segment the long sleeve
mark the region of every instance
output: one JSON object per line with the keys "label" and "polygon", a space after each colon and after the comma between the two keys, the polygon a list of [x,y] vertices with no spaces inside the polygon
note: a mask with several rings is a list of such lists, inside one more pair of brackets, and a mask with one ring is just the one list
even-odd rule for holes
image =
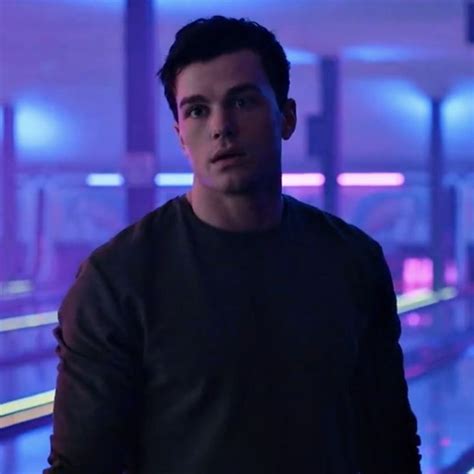
{"label": "long sleeve", "polygon": [[417,434],[417,423],[409,405],[407,388],[404,373],[402,352],[399,343],[401,331],[392,279],[380,246],[377,244],[374,259],[372,292],[365,297],[375,302],[365,337],[361,344],[353,394],[358,428],[358,449],[359,469],[362,474],[420,474],[420,457],[418,447],[421,441]]}
{"label": "long sleeve", "polygon": [[54,331],[58,342],[57,353],[60,359],[53,416],[53,434],[51,438],[51,450],[48,460],[51,466],[43,472],[49,474],[69,473],[108,474],[123,472],[133,445],[137,438],[134,424],[137,417],[136,413],[140,382],[140,374],[137,368],[138,351],[135,346],[137,339],[131,314],[125,314],[120,304],[120,295],[115,292],[99,266],[90,258],[81,268],[78,277],[63,302],[59,312],[59,325]]}

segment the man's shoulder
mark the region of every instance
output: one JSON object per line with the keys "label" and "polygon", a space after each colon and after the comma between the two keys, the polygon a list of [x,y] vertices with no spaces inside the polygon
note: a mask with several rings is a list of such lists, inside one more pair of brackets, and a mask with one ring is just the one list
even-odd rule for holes
{"label": "man's shoulder", "polygon": [[327,259],[335,266],[340,265],[346,275],[352,276],[355,287],[375,288],[379,277],[386,275],[387,268],[382,247],[375,239],[358,227],[333,214],[306,203],[292,199],[292,204],[296,210],[297,219],[304,223],[300,227],[306,245],[314,246],[320,255]]}
{"label": "man's shoulder", "polygon": [[144,265],[155,247],[159,245],[159,241],[166,238],[167,232],[176,222],[177,208],[177,202],[179,198],[174,198],[150,212],[136,222],[126,227],[106,242],[95,249],[86,260],[110,271],[119,270],[123,271],[124,268],[140,267]]}
{"label": "man's shoulder", "polygon": [[289,203],[293,208],[298,217],[302,221],[305,232],[313,235],[317,235],[325,239],[335,245],[339,244],[346,245],[363,252],[371,252],[378,251],[380,245],[376,240],[360,228],[333,214],[310,204],[300,201],[290,196],[286,196]]}

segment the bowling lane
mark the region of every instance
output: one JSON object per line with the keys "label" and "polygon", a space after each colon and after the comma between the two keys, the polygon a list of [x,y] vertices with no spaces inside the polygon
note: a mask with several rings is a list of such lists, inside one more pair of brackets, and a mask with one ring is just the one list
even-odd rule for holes
{"label": "bowling lane", "polygon": [[[419,378],[411,380],[409,384],[409,398],[418,420],[419,433],[422,440],[421,452],[423,457],[422,464],[424,474],[436,474],[454,463],[466,451],[474,446],[474,344],[465,353],[454,362]],[[459,473],[467,474],[467,470]]]}
{"label": "bowling lane", "polygon": [[55,385],[57,361],[55,353],[56,341],[52,335],[53,323],[43,326],[4,332],[0,332],[0,367],[2,383],[0,385],[0,404],[53,389]]}
{"label": "bowling lane", "polygon": [[[474,301],[472,297],[456,298],[457,299],[418,311],[408,312],[401,317],[403,331],[401,341],[405,356],[406,375],[409,381],[409,396],[412,407],[417,417],[422,444],[421,449],[423,474],[442,473],[459,459],[466,451],[474,446]],[[468,468],[458,473],[467,474]]]}
{"label": "bowling lane", "polygon": [[[472,300],[457,299],[427,309],[407,313],[401,316],[403,330],[401,342],[404,349],[407,374],[415,364],[422,365],[424,359],[432,360],[432,354],[438,355],[446,352],[446,357],[434,358],[435,364],[427,365],[427,370],[415,371],[409,377],[409,396],[414,411],[417,416],[422,443],[422,465],[424,474],[441,474],[446,467],[452,464],[467,450],[474,445],[474,348],[474,344],[465,344],[474,333]],[[51,335],[53,324],[41,327],[18,330],[0,334],[0,360],[4,384],[0,384],[0,403],[19,397],[26,396],[54,387],[57,361],[54,352],[55,342]],[[28,430],[13,430],[8,437],[4,435],[0,438],[0,472],[11,474],[31,474],[40,472],[45,466],[49,448],[50,422],[47,418],[41,426],[32,427]]]}
{"label": "bowling lane", "polygon": [[47,465],[47,458],[49,451],[49,438],[52,428],[51,422],[49,424],[31,429],[18,435],[7,438],[0,438],[0,473],[5,474],[40,474]]}

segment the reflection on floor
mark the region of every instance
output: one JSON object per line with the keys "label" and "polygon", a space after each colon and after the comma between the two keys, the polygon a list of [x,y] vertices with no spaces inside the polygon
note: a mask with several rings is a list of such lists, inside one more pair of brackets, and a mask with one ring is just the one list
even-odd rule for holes
{"label": "reflection on floor", "polygon": [[409,385],[409,394],[412,407],[417,416],[419,425],[419,433],[422,439],[423,474],[434,474],[443,468],[452,464],[466,451],[474,445],[474,345],[463,357],[456,362],[419,380],[412,381]]}
{"label": "reflection on floor", "polygon": [[47,458],[49,450],[49,437],[52,429],[51,424],[37,428],[10,439],[0,441],[0,472],[7,474],[39,474],[47,465]]}
{"label": "reflection on floor", "polygon": [[[474,365],[474,344],[464,348],[455,359],[447,360],[440,366],[421,376],[417,373],[409,379],[409,394],[413,410],[417,416],[422,443],[422,465],[424,474],[438,474],[444,472],[447,467],[454,464],[464,453],[474,446]],[[57,361],[54,354],[55,342],[51,335],[52,326],[0,333],[0,365],[2,382],[0,386],[0,403],[54,388]],[[472,301],[457,301],[426,311],[402,316],[403,332],[402,342],[408,366],[414,353],[441,349],[463,337],[473,329]],[[51,427],[50,423],[30,430],[0,437],[0,473],[11,474],[39,474],[46,465]],[[474,462],[458,473],[465,474],[474,467]]]}

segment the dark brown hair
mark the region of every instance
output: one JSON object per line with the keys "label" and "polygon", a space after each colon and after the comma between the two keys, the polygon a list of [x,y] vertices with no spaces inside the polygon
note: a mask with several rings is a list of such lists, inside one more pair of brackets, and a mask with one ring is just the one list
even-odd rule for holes
{"label": "dark brown hair", "polygon": [[195,62],[203,62],[211,60],[221,55],[242,50],[250,50],[254,52],[260,57],[264,70],[273,89],[280,109],[282,109],[288,97],[289,85],[289,72],[290,66],[283,48],[276,38],[274,34],[258,23],[244,19],[229,18],[221,16],[214,16],[210,18],[198,19],[186,25],[177,32],[173,43],[163,66],[158,73],[164,87],[164,93],[176,121],[177,119],[177,110],[175,88],[177,75],[187,66]]}

